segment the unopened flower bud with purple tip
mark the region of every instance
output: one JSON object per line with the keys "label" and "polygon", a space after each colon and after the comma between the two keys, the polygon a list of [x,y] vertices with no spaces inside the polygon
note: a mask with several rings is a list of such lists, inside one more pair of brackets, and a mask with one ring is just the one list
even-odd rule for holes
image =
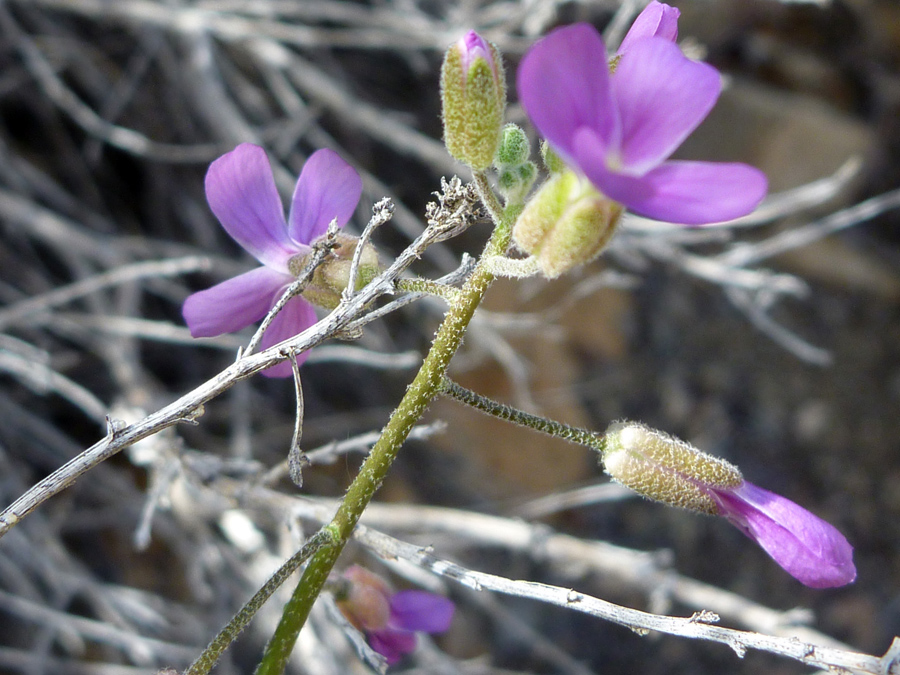
{"label": "unopened flower bud with purple tip", "polygon": [[645,8],[635,20],[628,32],[622,41],[618,51],[619,55],[626,52],[637,40],[648,37],[662,38],[672,42],[677,41],[678,31],[678,19],[681,12],[676,8],[660,2],[653,0]]}
{"label": "unopened flower bud with purple tip", "polygon": [[500,141],[506,102],[506,85],[500,54],[496,47],[475,32],[471,31],[447,50],[442,67],[441,76],[442,111],[445,145],[453,157],[476,170],[485,170],[491,166]]}
{"label": "unopened flower bud with purple tip", "polygon": [[365,568],[354,565],[346,570],[336,588],[337,606],[354,627],[365,634],[368,642],[372,649],[385,657],[388,664],[393,664],[415,649],[416,642],[415,632],[442,633],[449,628],[455,609],[454,604],[448,599],[426,591],[408,590],[393,592],[385,580]]}
{"label": "unopened flower bud with purple tip", "polygon": [[638,423],[620,422],[612,425],[605,434],[606,449],[602,458],[606,471],[616,481],[653,500],[707,514],[723,516],[745,534],[756,541],[783,569],[807,586],[818,588],[844,586],[856,578],[852,547],[844,536],[828,523],[787,499],[747,482],[734,465],[700,451],[689,444]]}
{"label": "unopened flower bud with purple tip", "polygon": [[577,266],[591,261],[604,249],[614,233],[623,209],[621,205],[605,197],[596,190],[590,182],[572,171],[564,171],[549,178],[529,201],[513,228],[513,239],[521,250],[535,257],[544,276],[552,279]]}

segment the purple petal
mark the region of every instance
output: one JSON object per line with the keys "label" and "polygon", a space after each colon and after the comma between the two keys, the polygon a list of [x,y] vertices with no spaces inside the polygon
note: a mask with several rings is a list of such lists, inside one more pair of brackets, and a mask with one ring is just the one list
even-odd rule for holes
{"label": "purple petal", "polygon": [[612,91],[618,108],[622,126],[621,161],[625,172],[635,175],[643,174],[668,157],[703,120],[716,102],[721,89],[721,76],[711,65],[688,60],[674,43],[658,38],[644,38],[634,42],[619,62],[615,73],[611,78]]}
{"label": "purple petal", "polygon": [[449,628],[455,609],[453,602],[446,598],[429,592],[414,590],[396,592],[391,599],[391,625],[395,627],[413,631],[423,631],[429,633],[440,633],[445,631]]}
{"label": "purple petal", "polygon": [[736,489],[728,491],[716,491],[715,495],[726,517],[746,534],[755,540],[780,566],[805,585],[816,588],[826,588],[846,585],[856,579],[856,570],[852,559],[853,549],[844,536],[831,525],[786,498],[745,482]]}
{"label": "purple petal", "polygon": [[345,225],[352,216],[362,194],[362,181],[358,173],[333,150],[321,149],[312,154],[304,165],[294,192],[289,219],[289,234],[294,241],[303,244],[308,244],[325,233],[331,221],[336,218],[339,226]]}
{"label": "purple petal", "polygon": [[666,4],[653,0],[641,13],[635,20],[622,42],[618,51],[619,55],[628,50],[635,41],[644,37],[660,37],[672,42],[677,41],[678,28],[677,24],[680,14],[679,10]]}
{"label": "purple petal", "polygon": [[470,31],[458,41],[457,46],[460,51],[462,59],[462,68],[464,73],[468,73],[469,68],[474,60],[480,57],[484,59],[491,65],[493,70],[496,72],[496,67],[493,62],[493,58],[490,47],[487,41],[475,31]]}
{"label": "purple petal", "polygon": [[[313,308],[303,297],[295,297],[288,301],[276,316],[265,332],[260,344],[260,350],[264,350],[274,345],[297,335],[316,323],[317,318]],[[263,375],[269,377],[291,377],[293,370],[289,359],[262,371]],[[298,364],[302,364],[308,357],[308,352],[301,352],[296,357]]]}
{"label": "purple petal", "polygon": [[588,179],[608,197],[623,204],[634,213],[662,221],[694,225],[706,224],[728,220],[745,215],[755,209],[766,194],[767,180],[762,172],[748,165],[736,163],[691,162],[673,161],[664,163],[641,178],[620,175],[609,170],[602,155],[602,145],[588,133],[577,134],[578,142],[577,163]]}
{"label": "purple petal", "polygon": [[767,188],[766,174],[751,166],[740,163],[692,162],[672,161],[665,163],[645,176],[641,180],[652,189],[652,194],[629,205],[634,212],[659,220],[694,225],[724,221],[743,216],[753,211],[764,198]]}
{"label": "purple petal", "polygon": [[393,664],[397,662],[405,655],[414,651],[417,639],[414,633],[406,631],[391,629],[390,628],[369,632],[367,635],[369,644],[375,651],[384,656],[388,664]]}
{"label": "purple petal", "polygon": [[574,157],[574,136],[579,129],[587,127],[602,141],[604,148],[617,147],[619,136],[619,121],[612,97],[605,47],[600,36],[592,26],[582,23],[555,30],[534,45],[523,58],[518,70],[517,82],[519,98],[534,125],[552,146],[566,159]]}
{"label": "purple petal", "polygon": [[270,309],[280,293],[291,281],[291,277],[281,274],[266,267],[261,267],[232,278],[210,288],[190,295],[184,302],[182,313],[193,337],[209,337],[237,331],[261,319]]}
{"label": "purple petal", "polygon": [[230,236],[261,263],[278,271],[287,272],[286,260],[297,251],[288,237],[283,208],[274,180],[270,164],[264,150],[256,145],[244,143],[214,161],[209,167],[205,180],[206,196],[211,209]]}

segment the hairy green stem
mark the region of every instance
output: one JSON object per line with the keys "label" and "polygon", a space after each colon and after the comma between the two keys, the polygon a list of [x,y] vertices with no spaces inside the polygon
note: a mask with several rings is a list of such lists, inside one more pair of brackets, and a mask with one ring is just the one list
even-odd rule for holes
{"label": "hairy green stem", "polygon": [[448,302],[452,302],[459,292],[458,288],[441,283],[429,279],[414,278],[410,279],[401,279],[396,282],[396,286],[400,290],[408,292],[426,293],[443,299]]}
{"label": "hairy green stem", "polygon": [[445,377],[442,384],[442,392],[456,400],[492,416],[559,438],[594,449],[602,455],[606,448],[604,435],[585,429],[572,426],[528,413],[485,397],[460,385]]}
{"label": "hairy green stem", "polygon": [[257,670],[257,675],[281,675],[300,631],[333,566],[366,507],[383,481],[401,446],[430,403],[441,391],[443,378],[450,361],[462,342],[467,326],[494,277],[484,264],[485,259],[505,253],[509,245],[512,223],[520,208],[504,210],[491,189],[485,174],[481,172],[474,177],[482,201],[494,220],[495,229],[470,277],[449,302],[449,308],[421,367],[347,491],[339,508],[330,525],[336,535],[336,541],[320,548],[310,560],[299,583],[286,607]]}
{"label": "hairy green stem", "polygon": [[184,673],[184,675],[205,675],[209,673],[224,651],[238,636],[268,599],[301,564],[311,557],[318,548],[334,540],[334,533],[327,528],[323,528],[309,539],[300,550],[285,562],[266,582],[219,633],[209,645]]}

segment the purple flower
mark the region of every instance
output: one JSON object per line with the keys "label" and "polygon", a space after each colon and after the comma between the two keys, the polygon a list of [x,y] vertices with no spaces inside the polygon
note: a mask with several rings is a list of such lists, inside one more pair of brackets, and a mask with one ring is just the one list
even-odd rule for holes
{"label": "purple flower", "polygon": [[[239,330],[263,318],[294,279],[288,268],[290,259],[306,256],[311,250],[311,243],[326,233],[329,224],[334,218],[341,227],[348,222],[361,196],[362,182],[355,170],[331,150],[323,149],[312,154],[304,166],[296,185],[287,222],[266,153],[261,147],[245,142],[210,164],[205,181],[206,196],[211,209],[230,236],[264,266],[245,273],[188,297],[183,306],[183,315],[193,337],[210,337]],[[288,302],[266,330],[260,348],[265,349],[301,332],[316,322],[315,311],[307,301],[298,296]],[[290,363],[286,361],[263,371],[264,375],[278,377],[290,376],[292,369]],[[301,353],[296,359],[301,363],[307,356]]]}
{"label": "purple flower", "polygon": [[389,664],[399,661],[402,656],[413,651],[416,643],[415,631],[430,633],[440,633],[446,631],[449,627],[455,608],[452,602],[446,598],[425,591],[407,590],[394,593],[390,599],[390,617],[384,628],[369,630],[367,634],[368,642],[373,649],[384,656]]}
{"label": "purple flower", "polygon": [[720,509],[720,513],[745,534],[754,540],[786,571],[805,585],[816,588],[826,588],[847,585],[856,579],[856,569],[853,562],[853,549],[844,536],[834,527],[788,499],[744,481],[737,487],[711,489],[712,495]]}
{"label": "purple flower", "polygon": [[520,100],[536,128],[568,165],[587,177],[599,191],[636,213],[659,220],[689,224],[702,224],[735,218],[751,212],[766,194],[767,182],[763,173],[745,164],[666,160],[710,112],[722,88],[719,74],[712,66],[687,59],[674,41],[677,31],[677,10],[655,2],[640,15],[624,41],[610,74],[604,43],[594,28],[584,23],[557,29],[533,46],[520,64],[517,81]]}
{"label": "purple flower", "polygon": [[603,463],[606,470],[616,481],[653,500],[705,514],[723,516],[761,546],[781,567],[805,585],[817,588],[841,586],[853,581],[857,575],[852,559],[853,549],[841,533],[831,525],[789,500],[745,481],[737,467],[726,461],[703,452],[683,441],[635,422],[616,422],[610,426],[604,437]]}
{"label": "purple flower", "polygon": [[338,602],[338,606],[351,623],[359,630],[364,632],[372,649],[384,656],[389,664],[393,664],[415,649],[416,641],[415,632],[441,633],[449,628],[455,609],[454,605],[449,599],[425,591],[411,590],[393,592],[383,579],[364,568],[354,565],[346,570],[342,576],[350,583],[345,595]]}

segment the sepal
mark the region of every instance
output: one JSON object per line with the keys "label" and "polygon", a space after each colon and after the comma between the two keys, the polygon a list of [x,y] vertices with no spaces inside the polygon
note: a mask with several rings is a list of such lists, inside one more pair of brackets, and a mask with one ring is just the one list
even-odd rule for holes
{"label": "sepal", "polygon": [[568,270],[591,261],[605,248],[615,231],[622,212],[622,206],[601,195],[590,183],[572,171],[552,175],[526,205],[513,230],[513,239],[520,249],[536,257],[545,278],[556,278]]}

